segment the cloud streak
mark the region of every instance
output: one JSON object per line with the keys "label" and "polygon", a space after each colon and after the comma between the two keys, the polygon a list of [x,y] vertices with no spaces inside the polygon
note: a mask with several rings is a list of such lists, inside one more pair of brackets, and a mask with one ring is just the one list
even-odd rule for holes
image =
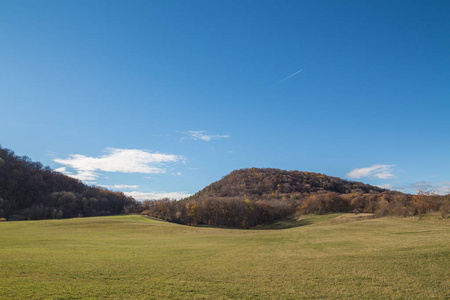
{"label": "cloud streak", "polygon": [[346,177],[352,179],[357,179],[365,177],[374,177],[380,179],[389,179],[396,178],[396,177],[393,173],[393,169],[396,165],[383,165],[379,164],[381,165],[373,165],[369,167],[363,168],[357,168],[353,170],[346,174]]}
{"label": "cloud streak", "polygon": [[[142,173],[145,174],[165,173],[166,171],[164,164],[178,162],[186,159],[182,156],[168,154],[154,153],[148,152],[138,149],[122,149],[108,148],[108,154],[98,157],[91,157],[78,154],[74,154],[65,159],[57,158],[54,159],[55,162],[65,166],[57,169],[64,174],[83,181],[91,181],[95,180],[100,176],[100,172]],[[73,169],[78,173],[74,174],[67,170],[67,166]]]}
{"label": "cloud streak", "polygon": [[303,71],[302,70],[301,68],[300,70],[292,74],[280,81],[271,87],[274,87],[280,84],[285,81]]}
{"label": "cloud streak", "polygon": [[106,188],[115,190],[130,189],[135,189],[139,187],[138,185],[123,185],[117,184],[119,185],[101,185],[101,186]]}
{"label": "cloud streak", "polygon": [[206,131],[189,131],[185,134],[188,134],[192,139],[197,140],[210,141],[214,139],[227,138],[231,137],[228,135],[222,135],[206,134]]}
{"label": "cloud streak", "polygon": [[419,190],[429,191],[431,192],[435,192],[440,195],[445,195],[450,194],[450,181],[442,182],[436,184],[426,181],[419,181],[414,183],[413,183],[403,186],[396,186],[392,188],[395,189],[395,190],[408,193],[415,193]]}
{"label": "cloud streak", "polygon": [[148,200],[156,200],[165,198],[174,199],[178,200],[184,198],[191,196],[192,195],[184,192],[145,192],[133,191],[131,192],[125,192],[124,194],[128,196],[130,196],[137,200],[141,201]]}
{"label": "cloud streak", "polygon": [[397,189],[393,186],[395,185],[389,184],[381,184],[379,185],[375,185],[378,187],[390,190],[394,190]]}

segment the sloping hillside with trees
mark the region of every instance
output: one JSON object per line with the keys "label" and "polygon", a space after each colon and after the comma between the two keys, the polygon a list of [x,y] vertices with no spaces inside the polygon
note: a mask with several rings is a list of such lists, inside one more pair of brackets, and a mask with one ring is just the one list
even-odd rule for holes
{"label": "sloping hillside with trees", "polygon": [[341,194],[356,193],[379,193],[388,191],[384,189],[359,182],[348,181],[335,177],[328,176],[323,174],[310,172],[292,171],[287,171],[278,169],[264,168],[251,168],[247,169],[235,170],[220,180],[211,184],[190,198],[193,199],[203,197],[230,197],[243,196],[247,197],[280,198],[297,194],[307,194],[333,192]]}
{"label": "sloping hillside with trees", "polygon": [[135,200],[119,192],[113,192],[103,188],[87,186],[78,180],[54,171],[38,162],[33,162],[26,156],[21,157],[16,155],[11,150],[0,147],[0,217],[9,220],[41,219],[56,218],[68,218],[80,216],[94,216],[120,214],[133,209],[136,204]]}
{"label": "sloping hillside with trees", "polygon": [[191,225],[201,224],[239,228],[249,228],[262,224],[267,224],[297,214],[320,214],[334,212],[349,212],[356,211],[373,213],[377,216],[393,215],[402,217],[411,216],[421,216],[430,211],[439,211],[442,217],[447,217],[450,211],[449,196],[439,196],[432,193],[419,192],[416,196],[388,190],[358,182],[349,181],[317,173],[253,168],[234,171],[220,180],[211,184],[191,197],[177,201],[167,199],[138,202],[120,192],[114,192],[103,188],[87,186],[78,180],[64,175],[27,158],[15,155],[13,151],[0,147],[0,217],[9,220],[43,219],[109,215],[136,212],[173,222]]}
{"label": "sloping hillside with trees", "polygon": [[377,216],[393,215],[403,217],[416,215],[420,216],[429,211],[441,211],[442,217],[447,217],[449,210],[449,196],[439,196],[429,193],[421,192],[416,196],[388,190],[358,182],[349,181],[317,173],[271,169],[250,168],[234,171],[220,180],[213,183],[189,198],[177,201],[166,200],[147,201],[143,203],[143,213],[155,217],[174,222],[193,225],[201,224],[241,228],[249,228],[262,224],[267,224],[297,214],[320,214],[334,212],[351,212],[356,211],[373,213]]}

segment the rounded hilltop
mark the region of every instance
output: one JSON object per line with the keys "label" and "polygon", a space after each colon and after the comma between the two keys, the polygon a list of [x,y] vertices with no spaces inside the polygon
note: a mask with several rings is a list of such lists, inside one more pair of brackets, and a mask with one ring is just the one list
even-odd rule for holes
{"label": "rounded hilltop", "polygon": [[373,186],[359,182],[350,181],[335,177],[313,172],[295,171],[290,171],[271,168],[248,168],[233,171],[218,181],[214,182],[189,198],[194,199],[205,197],[228,197],[245,196],[253,198],[269,197],[274,198],[280,198],[289,194],[305,194],[335,192],[339,194],[362,193],[380,193],[388,191],[379,187]]}

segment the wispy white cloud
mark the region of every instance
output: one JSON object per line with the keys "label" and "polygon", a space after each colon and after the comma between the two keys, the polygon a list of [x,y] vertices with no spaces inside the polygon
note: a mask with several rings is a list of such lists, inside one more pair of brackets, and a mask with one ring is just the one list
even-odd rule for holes
{"label": "wispy white cloud", "polygon": [[419,182],[412,183],[402,187],[399,187],[400,189],[417,191],[418,190],[435,190],[433,189],[434,185],[427,181],[417,181]]}
{"label": "wispy white cloud", "polygon": [[438,194],[443,195],[445,195],[450,194],[450,181],[446,181],[448,182],[442,182],[437,185],[435,190]]}
{"label": "wispy white cloud", "polygon": [[292,74],[280,81],[271,87],[274,87],[280,84],[285,81],[303,71],[302,70],[301,68],[300,70]]}
{"label": "wispy white cloud", "polygon": [[127,189],[135,189],[139,187],[138,185],[123,185],[117,184],[119,185],[100,185],[103,187],[110,189],[118,190]]}
{"label": "wispy white cloud", "polygon": [[125,195],[130,196],[137,200],[141,201],[148,200],[156,200],[166,198],[179,200],[178,199],[186,198],[192,195],[184,192],[145,192],[133,191],[131,192],[126,192],[124,193]]}
{"label": "wispy white cloud", "polygon": [[[106,150],[110,153],[99,157],[91,157],[78,154],[74,154],[65,159],[56,158],[54,161],[65,166],[57,169],[61,172],[72,177],[85,181],[93,181],[99,177],[101,172],[141,173],[148,174],[163,173],[167,172],[163,165],[168,163],[182,161],[186,159],[182,156],[170,154],[153,153],[138,149],[120,149],[110,148]],[[74,169],[78,174],[73,174],[69,171],[67,171],[67,167]]]}
{"label": "wispy white cloud", "polygon": [[374,177],[380,179],[391,179],[396,177],[393,173],[393,169],[396,165],[372,165],[372,166],[364,168],[357,168],[353,170],[346,174],[346,177],[349,178],[353,179],[357,179],[365,177]]}
{"label": "wispy white cloud", "polygon": [[376,186],[378,187],[390,190],[395,190],[395,189],[394,185],[390,184],[381,184]]}
{"label": "wispy white cloud", "polygon": [[227,138],[231,137],[228,135],[207,134],[206,135],[206,131],[189,131],[185,134],[189,135],[192,139],[197,140],[210,141],[214,139]]}
{"label": "wispy white cloud", "polygon": [[418,182],[402,185],[382,184],[377,186],[391,190],[394,190],[406,193],[410,193],[414,194],[418,192],[419,190],[437,193],[437,194],[441,195],[445,195],[450,194],[450,181],[437,183],[433,183],[426,181],[418,181]]}
{"label": "wispy white cloud", "polygon": [[69,174],[67,173],[71,173],[67,171],[66,167],[59,167],[61,168],[54,169],[54,171],[66,174],[67,175]]}
{"label": "wispy white cloud", "polygon": [[450,194],[450,183],[449,181],[445,182],[441,182],[436,184],[426,181],[421,181],[413,183],[403,186],[401,186],[394,188],[399,191],[406,192],[414,193],[420,190],[432,192],[434,192],[441,195],[445,195]]}

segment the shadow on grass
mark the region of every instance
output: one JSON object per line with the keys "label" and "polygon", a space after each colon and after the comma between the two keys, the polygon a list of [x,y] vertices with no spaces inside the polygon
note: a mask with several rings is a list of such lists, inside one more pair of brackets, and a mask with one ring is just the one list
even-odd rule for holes
{"label": "shadow on grass", "polygon": [[257,230],[276,230],[293,228],[312,224],[314,223],[312,220],[308,219],[302,219],[298,220],[293,218],[289,218],[270,224],[260,225],[250,229]]}
{"label": "shadow on grass", "polygon": [[273,223],[269,224],[264,224],[260,225],[247,229],[241,229],[211,225],[198,225],[195,227],[211,228],[224,229],[233,230],[231,229],[240,230],[278,230],[294,228],[323,222],[332,220],[341,215],[341,213],[328,213],[330,214],[316,215],[304,215],[299,218],[293,217],[289,217],[285,219],[277,221]]}
{"label": "shadow on grass", "polygon": [[[247,230],[245,229],[231,227],[221,226],[215,225],[200,224],[196,225],[185,225],[188,226],[199,228],[212,228],[216,229],[231,230]],[[183,225],[185,224],[181,224],[179,225]]]}
{"label": "shadow on grass", "polygon": [[289,218],[269,224],[265,224],[256,226],[248,229],[236,228],[224,227],[213,225],[207,225],[203,224],[197,225],[194,227],[205,228],[225,229],[228,230],[276,230],[292,228],[303,226],[315,223],[311,220],[305,219],[297,220],[293,218]]}
{"label": "shadow on grass", "polygon": [[288,218],[275,222],[271,224],[260,225],[250,229],[257,230],[273,230],[286,229],[310,225],[323,222],[332,220],[337,217],[341,215],[340,213],[328,213],[330,214],[316,215],[304,215],[299,218],[292,217]]}

